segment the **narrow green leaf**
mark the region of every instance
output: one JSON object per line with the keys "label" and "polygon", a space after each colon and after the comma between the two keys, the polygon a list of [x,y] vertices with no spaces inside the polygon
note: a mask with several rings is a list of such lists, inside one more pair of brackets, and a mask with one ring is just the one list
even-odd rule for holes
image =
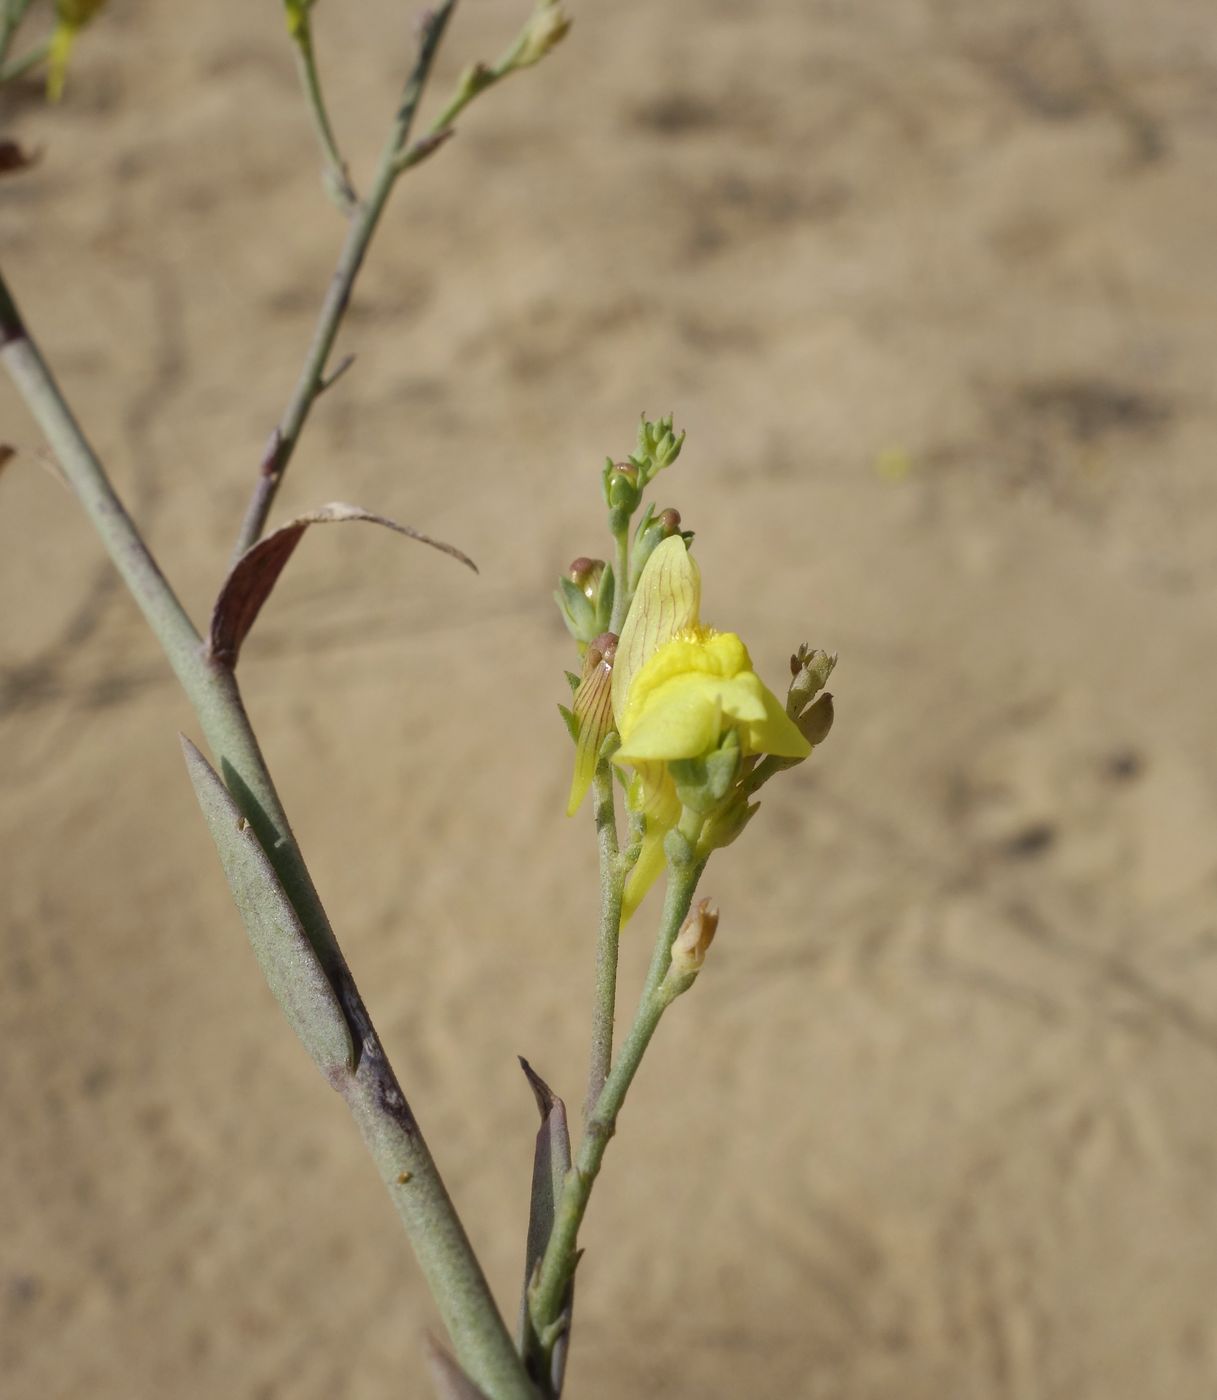
{"label": "narrow green leaf", "polygon": [[568,707],[558,704],[558,708],[572,740],[578,742],[580,727],[579,720]]}
{"label": "narrow green leaf", "polygon": [[190,777],[256,958],[271,990],[295,1032],[322,1073],[331,1079],[354,1066],[355,1054],[349,1030],[332,987],[271,864],[253,832],[218,775],[191,741],[182,735],[182,744]]}
{"label": "narrow green leaf", "polygon": [[[523,1057],[519,1057],[521,1067],[533,1091],[541,1118],[535,1144],[523,1294],[520,1320],[521,1340],[526,1357],[530,1349],[527,1344],[531,1324],[528,1307],[529,1285],[545,1251],[553,1226],[557,1202],[561,1196],[565,1177],[571,1167],[571,1147],[565,1106]],[[554,1346],[549,1377],[545,1379],[548,1394],[557,1395],[561,1393],[569,1333],[569,1322],[566,1318],[566,1329]],[[568,1293],[564,1315],[569,1312],[572,1300]]]}

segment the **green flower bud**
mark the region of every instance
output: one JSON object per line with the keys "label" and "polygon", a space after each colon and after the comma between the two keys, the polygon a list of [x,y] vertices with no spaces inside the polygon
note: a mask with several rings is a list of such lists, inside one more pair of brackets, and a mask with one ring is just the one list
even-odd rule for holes
{"label": "green flower bud", "polygon": [[796,720],[797,727],[813,748],[823,742],[831,729],[834,719],[833,694],[825,692]]}
{"label": "green flower bud", "polygon": [[538,0],[537,6],[525,27],[518,46],[513,56],[513,67],[520,68],[536,64],[563,39],[570,28],[572,22],[562,11],[560,0]]}
{"label": "green flower bud", "polygon": [[837,662],[837,655],[819,649],[813,650],[804,643],[790,659],[792,679],[787,698],[787,713],[796,721],[813,699],[825,686]]}
{"label": "green flower bud", "polygon": [[631,560],[631,580],[636,587],[644,566],[656,547],[665,539],[680,534],[687,544],[692,541],[692,532],[682,532],[679,512],[673,508],[668,508],[654,516],[652,507],[648,506],[636,529]]}
{"label": "green flower bud", "polygon": [[661,470],[672,464],[679,456],[685,437],[683,430],[678,437],[673,430],[673,420],[670,415],[655,422],[648,421],[644,414],[641,420],[638,439],[638,453],[631,459],[643,469],[645,485]]}
{"label": "green flower bud", "polygon": [[580,557],[570,565],[554,596],[566,626],[583,651],[599,635],[607,630],[611,614],[615,584],[612,568],[603,561]]}
{"label": "green flower bud", "polygon": [[759,808],[759,802],[749,802],[747,793],[741,788],[737,788],[726,801],[711,813],[707,819],[698,842],[697,853],[699,859],[704,859],[714,850],[728,846],[738,838]]}
{"label": "green flower bud", "polygon": [[567,571],[567,577],[582,591],[589,602],[594,602],[605,567],[605,561],[580,557],[572,562]]}
{"label": "green flower bud", "polygon": [[641,502],[642,490],[645,484],[638,466],[632,461],[617,463],[607,460],[603,476],[604,498],[611,511],[620,512],[627,521]]}

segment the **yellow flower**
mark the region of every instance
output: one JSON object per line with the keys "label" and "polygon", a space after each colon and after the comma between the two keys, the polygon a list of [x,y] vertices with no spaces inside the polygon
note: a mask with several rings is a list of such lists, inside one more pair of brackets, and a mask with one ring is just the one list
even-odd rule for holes
{"label": "yellow flower", "polygon": [[56,0],[56,24],[52,33],[48,61],[47,95],[50,101],[57,101],[61,98],[66,78],[68,61],[78,32],[95,17],[96,13],[104,6],[107,0]]}
{"label": "yellow flower", "polygon": [[680,821],[682,807],[669,765],[675,761],[702,758],[714,752],[733,731],[743,758],[764,753],[797,760],[807,757],[811,748],[779,701],[754,672],[746,647],[735,633],[719,633],[700,623],[700,574],[681,536],[673,536],[660,544],[646,563],[620,637],[611,678],[612,711],[622,743],[612,762],[634,768],[628,805],[646,818],[642,849],[626,887],[622,922],[632,914],[664,865],[663,837]]}

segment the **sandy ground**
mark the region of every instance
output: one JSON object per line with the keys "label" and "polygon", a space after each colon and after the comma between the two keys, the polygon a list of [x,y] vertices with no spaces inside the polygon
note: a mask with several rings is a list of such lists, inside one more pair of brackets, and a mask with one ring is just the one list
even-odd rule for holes
{"label": "sandy ground", "polygon": [[[810,767],[776,786],[749,835],[710,867],[724,921],[706,975],[665,1024],[628,1106],[588,1221],[569,1395],[859,1400],[1199,1400],[1217,1393],[1217,548],[1217,276],[1217,33],[1206,1],[951,0],[576,3],[572,40],[550,64],[489,97],[395,198],[342,339],[359,363],[321,405],[280,500],[279,517],[337,497],[397,515],[469,549],[482,575],[363,526],[306,540],[242,658],[249,703],[331,914],[505,1307],[515,1311],[534,1109],[514,1059],[522,1051],[575,1103],[581,1094],[596,900],[590,822],[562,818],[570,749],[554,710],[571,655],[548,593],[571,556],[601,551],[598,463],[629,450],[638,411],[675,411],[690,440],[661,493],[697,532],[708,619],[741,632],[774,685],[799,640],[839,649],[836,731]],[[183,773],[175,733],[198,729],[81,515],[40,459],[38,433],[6,384],[0,387],[0,437],[23,450],[0,479],[4,925],[0,956],[0,1393],[15,1400],[289,1400],[423,1396],[419,1333],[435,1319],[395,1219],[340,1103],[316,1077],[259,981]],[[155,5],[118,3],[81,48],[66,103],[47,112],[31,86],[4,98],[2,132],[44,150],[40,168],[0,190],[3,267],[89,431],[194,615],[206,616],[266,434],[289,391],[342,231],[325,199],[276,4]],[[408,19],[396,0],[319,6],[319,39],[343,143],[366,180],[407,59]],[[467,0],[449,36],[440,81],[504,45],[521,6]],[[623,957],[627,1007],[649,952],[639,926]]]}

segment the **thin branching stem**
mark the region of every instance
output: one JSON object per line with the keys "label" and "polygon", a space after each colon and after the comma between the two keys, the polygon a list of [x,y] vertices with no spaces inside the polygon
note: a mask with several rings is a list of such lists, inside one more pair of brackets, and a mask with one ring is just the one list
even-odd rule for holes
{"label": "thin branching stem", "polygon": [[0,8],[0,71],[3,71],[9,52],[17,33],[33,0],[3,0],[3,4]]}
{"label": "thin branching stem", "polygon": [[528,1295],[533,1330],[543,1346],[551,1348],[562,1331],[564,1299],[577,1262],[577,1238],[607,1146],[616,1130],[617,1119],[649,1043],[671,999],[662,988],[671,957],[672,945],[689,910],[705,862],[693,856],[696,838],[686,842],[687,859],[669,862],[667,887],[661,923],[647,980],[630,1030],[612,1066],[586,1127],[572,1169],[568,1172],[556,1210],[553,1229],[535,1281]]}
{"label": "thin branching stem", "polygon": [[0,358],[48,440],[65,475],[160,644],[194,708],[220,774],[271,861],[342,1007],[358,1053],[354,1069],[335,1077],[334,1087],[343,1094],[392,1198],[464,1368],[491,1400],[535,1400],[535,1393],[524,1372],[480,1266],[347,967],[250,725],[233,672],[205,653],[196,630],[126,510],[66,402],[0,275]]}
{"label": "thin branching stem", "polygon": [[292,34],[295,46],[297,67],[325,165],[327,189],[343,213],[349,213],[359,201],[350,179],[346,163],[341,156],[326,104],[317,66],[310,19],[306,10],[301,12]]}
{"label": "thin branching stem", "polygon": [[48,59],[51,49],[51,39],[47,38],[39,43],[19,58],[0,68],[0,85],[20,78]]}
{"label": "thin branching stem", "polygon": [[307,417],[324,384],[326,366],[371,241],[396,180],[419,103],[456,0],[444,0],[424,19],[417,58],[404,89],[368,195],[355,209],[344,245],[321,307],[314,333],[298,381],[264,456],[259,477],[241,525],[233,552],[233,562],[262,537],[270,510],[285,471],[296,448]]}

